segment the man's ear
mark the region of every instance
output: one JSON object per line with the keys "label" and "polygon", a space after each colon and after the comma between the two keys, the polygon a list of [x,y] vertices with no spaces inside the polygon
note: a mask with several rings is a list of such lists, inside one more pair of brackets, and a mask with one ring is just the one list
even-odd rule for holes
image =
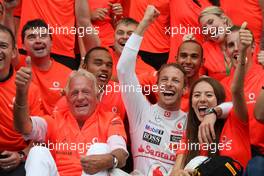
{"label": "man's ear", "polygon": [[11,64],[12,62],[13,67],[15,67],[19,64],[20,60],[17,48],[16,47],[12,49],[11,60]]}
{"label": "man's ear", "polygon": [[18,58],[18,50],[16,46],[14,49],[13,47],[12,54],[12,60]]}
{"label": "man's ear", "polygon": [[53,43],[52,38],[49,39],[51,40],[50,43],[51,49],[53,47]]}
{"label": "man's ear", "polygon": [[224,24],[228,26],[229,26],[229,22],[227,16],[223,14],[219,17],[224,21]]}

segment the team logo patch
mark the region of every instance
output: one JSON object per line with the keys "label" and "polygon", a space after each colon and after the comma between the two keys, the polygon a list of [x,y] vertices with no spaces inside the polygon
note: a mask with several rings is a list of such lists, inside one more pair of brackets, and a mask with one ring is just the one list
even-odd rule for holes
{"label": "team logo patch", "polygon": [[146,132],[144,132],[143,135],[143,140],[156,145],[160,145],[161,139],[161,137],[159,136],[154,135]]}
{"label": "team logo patch", "polygon": [[173,142],[179,142],[181,140],[182,136],[176,135],[170,135],[170,141]]}
{"label": "team logo patch", "polygon": [[156,112],[154,112],[155,121],[158,122],[158,123],[162,121],[162,119],[158,113]]}
{"label": "team logo patch", "polygon": [[178,122],[176,125],[176,128],[179,130],[183,130],[183,123],[182,122]]}
{"label": "team logo patch", "polygon": [[164,117],[170,118],[169,117],[171,116],[171,112],[169,111],[165,111],[164,113]]}
{"label": "team logo patch", "polygon": [[150,168],[150,169],[147,176],[167,176],[168,174],[167,170],[162,166],[159,164],[153,164]]}
{"label": "team logo patch", "polygon": [[64,90],[60,87],[60,83],[58,81],[55,81],[52,83],[52,87],[48,88],[51,90],[57,91],[61,91]]}
{"label": "team logo patch", "polygon": [[112,112],[115,113],[119,112],[118,111],[117,107],[115,106],[112,107]]}
{"label": "team logo patch", "polygon": [[256,97],[255,93],[249,93],[248,95],[249,101],[246,103],[249,104],[256,103]]}
{"label": "team logo patch", "polygon": [[146,124],[145,127],[145,129],[152,132],[157,134],[162,135],[164,134],[164,131],[155,127],[149,126],[151,125]]}
{"label": "team logo patch", "polygon": [[56,81],[53,82],[53,87],[58,88],[60,87],[60,83]]}
{"label": "team logo patch", "polygon": [[[171,152],[166,149],[167,148],[162,149],[158,149],[154,146],[151,144],[147,144],[149,145],[144,146],[141,144],[138,148],[137,150],[140,157],[141,156],[148,156],[152,158],[158,158],[162,160],[162,161],[165,160],[168,162],[175,163],[176,157],[175,152]],[[168,145],[167,147],[169,147]]]}

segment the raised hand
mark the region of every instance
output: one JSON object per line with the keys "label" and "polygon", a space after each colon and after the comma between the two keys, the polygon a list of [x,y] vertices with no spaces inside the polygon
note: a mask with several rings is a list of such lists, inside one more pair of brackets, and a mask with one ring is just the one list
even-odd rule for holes
{"label": "raised hand", "polygon": [[32,75],[31,57],[29,56],[27,56],[26,61],[26,65],[25,67],[21,67],[17,72],[16,75],[15,85],[16,83],[17,90],[24,92],[26,92],[28,89],[31,81]]}
{"label": "raised hand", "polygon": [[258,54],[257,59],[258,57],[258,63],[262,65],[263,69],[264,67],[264,50],[261,50]]}
{"label": "raised hand", "polygon": [[108,13],[108,9],[106,8],[98,8],[94,10],[93,10],[91,14],[91,19],[92,21],[101,20],[101,21],[105,19]]}
{"label": "raised hand", "polygon": [[123,9],[121,4],[119,3],[109,3],[109,5],[112,11],[113,15],[123,15]]}
{"label": "raised hand", "polygon": [[0,154],[8,157],[1,159],[0,160],[0,168],[2,168],[4,170],[9,171],[14,169],[20,164],[21,160],[19,154],[17,152],[9,151],[5,151]]}
{"label": "raised hand", "polygon": [[240,28],[239,33],[240,47],[241,51],[245,51],[250,45],[251,47],[251,45],[253,41],[253,37],[252,33],[248,30],[246,29],[247,25],[247,22],[243,22],[242,26],[241,24],[241,30]]}
{"label": "raised hand", "polygon": [[143,16],[143,21],[150,23],[152,23],[160,14],[160,12],[156,9],[154,5],[148,5],[145,11],[144,18]]}
{"label": "raised hand", "polygon": [[215,139],[216,137],[214,127],[217,118],[216,115],[213,113],[212,113],[205,115],[205,116],[203,120],[199,126],[198,133],[198,137],[199,143],[212,143]]}

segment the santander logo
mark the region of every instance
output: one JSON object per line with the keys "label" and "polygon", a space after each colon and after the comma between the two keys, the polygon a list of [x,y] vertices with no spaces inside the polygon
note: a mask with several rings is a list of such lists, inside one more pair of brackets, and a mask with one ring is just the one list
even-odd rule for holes
{"label": "santander logo", "polygon": [[174,161],[176,160],[176,158],[175,154],[169,154],[165,152],[164,152],[161,150],[157,150],[153,149],[150,145],[146,145],[146,147],[143,147],[143,145],[140,145],[139,149],[138,147],[138,152],[142,154],[148,155],[160,158],[167,160]]}

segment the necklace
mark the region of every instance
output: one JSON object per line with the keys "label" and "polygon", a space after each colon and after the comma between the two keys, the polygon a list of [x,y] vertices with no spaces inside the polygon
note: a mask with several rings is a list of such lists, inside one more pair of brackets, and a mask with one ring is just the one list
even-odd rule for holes
{"label": "necklace", "polygon": [[230,60],[226,54],[226,52],[224,51],[222,51],[224,56],[224,60],[225,66],[226,75],[229,76],[231,72],[231,70],[233,66],[232,62]]}

